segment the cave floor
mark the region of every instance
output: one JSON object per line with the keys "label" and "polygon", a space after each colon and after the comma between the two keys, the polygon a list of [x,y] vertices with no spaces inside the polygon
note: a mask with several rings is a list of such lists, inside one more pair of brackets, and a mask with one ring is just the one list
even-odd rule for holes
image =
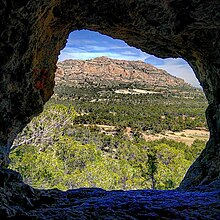
{"label": "cave floor", "polygon": [[29,216],[39,216],[39,219],[106,219],[110,220],[119,219],[132,219],[130,220],[139,219],[220,219],[220,191],[202,192],[159,191],[147,190],[123,191],[105,191],[101,189],[94,189],[91,188],[87,189],[82,189],[70,190],[66,192],[55,193],[52,197],[55,201],[47,203],[51,199],[50,194],[46,193],[44,201],[40,207],[29,211]]}
{"label": "cave floor", "polygon": [[124,191],[120,190],[114,191],[107,191],[97,188],[85,188],[69,190],[65,192],[56,189],[46,190],[34,189],[23,182],[20,174],[12,170],[0,169],[0,219],[55,219],[59,220],[64,219],[85,220],[89,219],[118,220],[127,219],[131,220],[140,219],[198,219],[220,219],[220,188],[211,186],[203,186],[192,189],[190,191],[172,190],[167,191],[157,190],[136,190]]}

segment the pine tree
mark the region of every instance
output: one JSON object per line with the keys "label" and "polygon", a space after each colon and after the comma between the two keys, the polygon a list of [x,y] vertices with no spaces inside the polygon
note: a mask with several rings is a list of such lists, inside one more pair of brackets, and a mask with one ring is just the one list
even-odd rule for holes
{"label": "pine tree", "polygon": [[155,176],[157,172],[158,169],[157,152],[155,149],[149,149],[148,153],[147,154],[148,161],[147,162],[147,168],[148,172],[147,172],[150,177],[152,185],[152,189],[155,189],[156,185],[156,181]]}

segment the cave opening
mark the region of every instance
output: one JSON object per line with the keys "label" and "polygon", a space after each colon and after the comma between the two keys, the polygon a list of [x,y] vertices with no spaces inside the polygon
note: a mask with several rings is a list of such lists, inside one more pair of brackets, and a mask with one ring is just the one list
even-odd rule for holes
{"label": "cave opening", "polygon": [[[70,33],[66,46],[59,55],[58,69],[55,76],[55,93],[45,107],[43,113],[32,121],[15,140],[11,156],[12,162],[10,167],[21,173],[27,183],[38,188],[58,188],[64,190],[82,187],[99,187],[110,190],[115,189],[173,189],[178,187],[189,166],[194,162],[205,146],[209,134],[207,130],[206,121],[203,113],[207,105],[199,84],[190,67],[182,59],[161,59],[129,46],[121,40],[116,40],[93,31],[83,30]],[[117,77],[107,75],[95,75],[100,72],[100,67],[104,73],[112,71]],[[154,74],[154,79],[144,78],[144,74]],[[184,77],[188,84],[176,77]],[[173,76],[161,69],[172,71]],[[82,66],[90,66],[84,70],[88,72],[82,71]],[[135,77],[142,79],[135,81]],[[72,63],[71,59],[77,60]],[[70,76],[72,71],[74,77]]]}
{"label": "cave opening", "polygon": [[[25,0],[18,3],[14,1],[0,1],[1,6],[0,63],[0,181],[1,200],[0,213],[2,219],[107,219],[122,219],[126,218],[135,219],[169,218],[176,219],[219,219],[220,159],[220,102],[219,98],[220,84],[219,66],[220,62],[219,43],[219,29],[220,25],[219,14],[220,4],[218,0],[204,1],[165,0],[157,1],[153,0],[143,1],[132,0],[90,1],[79,0],[75,1],[66,0],[60,1],[33,1]],[[71,139],[70,134],[81,137],[81,133],[76,131],[75,126],[65,129],[57,123],[57,118],[64,127],[68,122],[77,118],[89,120],[94,108],[90,108],[79,115],[76,107],[66,106],[59,102],[57,108],[47,102],[53,94],[54,82],[54,76],[58,55],[65,45],[68,35],[71,31],[84,29],[91,30],[125,41],[129,45],[134,46],[148,53],[163,58],[171,57],[175,58],[182,57],[189,63],[197,77],[208,101],[206,116],[210,137],[205,148],[188,170],[178,189],[174,190],[127,190],[109,191],[95,188],[77,189],[65,191],[36,189],[24,183],[19,173],[7,168],[9,152],[16,135],[31,121],[43,131],[46,124],[50,129],[55,123],[56,130],[61,135],[49,135],[42,143],[60,139],[55,146],[50,148],[39,147],[37,153],[31,138],[27,139],[30,144],[26,151],[12,151],[11,159],[17,155],[25,156],[25,162],[37,162],[37,166],[17,160],[17,167],[20,172],[33,172],[37,182],[31,182],[27,175],[23,177],[32,185],[40,183],[42,188],[53,188],[48,183],[62,189],[79,187],[69,180],[75,177],[85,186],[88,182],[93,182],[92,186],[96,186],[90,171],[99,175],[99,181],[102,185],[104,179],[108,179],[109,188],[116,183],[122,183],[124,188],[147,178],[149,182],[147,188],[157,188],[160,180],[155,182],[156,175],[154,171],[161,167],[161,162],[155,163],[155,153],[168,165],[172,159],[170,154],[185,149],[182,145],[175,149],[160,152],[169,143],[157,144],[154,151],[148,151],[151,145],[141,142],[137,132],[133,136],[134,142],[124,138],[123,133],[129,133],[133,121],[138,122],[136,115],[143,112],[136,109],[137,105],[131,105],[130,111],[135,111],[135,116],[130,120],[129,129],[122,127],[121,135],[117,135],[117,143],[127,144],[127,150],[131,153],[118,164],[113,163],[119,156],[109,159],[107,152],[103,158],[101,152],[97,150],[92,143],[80,143]],[[111,92],[102,94],[104,98],[110,94],[125,99],[134,96]],[[127,165],[138,161],[136,155],[143,155],[145,151],[144,160],[133,168]],[[51,118],[50,122],[39,124],[39,118],[32,119],[42,112],[45,105],[46,114],[39,116],[44,121]],[[165,189],[173,186],[172,178],[167,178],[167,182],[163,182],[161,188]],[[110,111],[101,113],[116,119],[118,114],[114,108]],[[105,148],[112,145],[111,136],[104,136],[107,144]],[[159,118],[160,121],[164,120],[177,115],[169,114]],[[99,134],[100,127],[94,125],[92,133]],[[98,103],[97,107],[99,111],[109,106]],[[165,173],[159,172],[161,179],[166,174],[172,174],[164,167]],[[163,108],[153,108],[149,114],[156,112]],[[89,167],[83,159],[89,155]],[[112,173],[106,172],[107,167],[113,167]],[[132,182],[127,179],[131,173],[134,177]],[[60,184],[62,179],[66,181],[65,188]],[[176,169],[177,160],[170,169]],[[142,171],[142,176],[136,174],[138,169]],[[32,127],[25,131],[29,136]],[[79,173],[84,173],[83,178],[78,178]],[[57,109],[59,117],[53,115]],[[159,101],[159,94],[153,94]],[[147,168],[150,175],[144,175]],[[63,95],[62,102],[68,101]],[[43,171],[43,179],[38,178]],[[95,143],[98,134],[92,139]],[[191,105],[190,111],[196,110]],[[118,178],[118,171],[123,178]],[[172,97],[178,102],[178,97]],[[182,101],[181,107],[186,107]],[[126,108],[120,108],[126,113]],[[169,157],[163,158],[166,153]],[[86,99],[90,93],[85,94]],[[139,102],[137,97],[134,102]],[[40,131],[37,136],[42,136]],[[187,97],[185,93],[183,100]],[[77,161],[72,159],[78,157]],[[184,162],[180,159],[178,163]],[[92,103],[97,104],[96,100]]]}

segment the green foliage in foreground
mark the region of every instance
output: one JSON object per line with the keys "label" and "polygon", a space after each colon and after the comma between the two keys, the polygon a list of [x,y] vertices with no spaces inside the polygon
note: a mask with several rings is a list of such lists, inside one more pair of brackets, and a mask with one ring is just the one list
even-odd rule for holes
{"label": "green foliage in foreground", "polygon": [[[100,187],[106,189],[140,189],[144,188],[171,189],[177,187],[182,179],[188,168],[205,145],[200,141],[195,141],[192,148],[182,143],[165,140],[151,142],[147,142],[140,138],[129,139],[120,134],[114,136],[102,134],[96,129],[85,128],[84,133],[90,131],[89,136],[77,139],[77,129],[83,130],[72,123],[77,114],[71,106],[49,104],[43,113],[32,121],[19,136],[15,143],[14,149],[11,154],[11,168],[16,170],[22,174],[26,182],[38,188],[58,188],[63,190],[81,187]],[[105,144],[99,144],[100,140],[105,140]],[[107,148],[103,149],[103,145],[107,146]]]}

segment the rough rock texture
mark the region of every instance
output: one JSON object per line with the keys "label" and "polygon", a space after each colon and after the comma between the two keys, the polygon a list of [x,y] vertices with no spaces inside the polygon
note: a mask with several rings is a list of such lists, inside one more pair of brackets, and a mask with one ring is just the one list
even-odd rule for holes
{"label": "rough rock texture", "polygon": [[111,59],[107,57],[98,57],[93,59],[87,60],[66,60],[57,64],[58,69],[56,70],[55,77],[55,82],[58,84],[64,82],[64,83],[80,87],[81,86],[90,85],[97,86],[101,87],[101,86],[117,84],[122,83],[128,83],[135,84],[144,85],[149,88],[161,87],[165,87],[169,88],[177,86],[190,86],[186,83],[182,79],[172,76],[164,70],[156,68],[153,65],[147,64],[142,61],[129,61],[125,60]]}
{"label": "rough rock texture", "polygon": [[203,220],[211,219],[215,220],[220,218],[220,189],[212,188],[212,185],[209,186],[209,190],[201,187],[188,192],[179,191],[175,190],[169,191],[141,190],[131,191],[107,191],[95,188],[90,188],[71,190],[64,192],[57,190],[40,190],[34,189],[22,182],[19,174],[13,171],[5,169],[0,169],[0,175],[1,179],[0,186],[0,219],[23,219],[72,220],[87,220],[94,219],[116,220],[129,219],[129,220],[144,219],[205,219]]}
{"label": "rough rock texture", "polygon": [[[53,93],[54,75],[58,53],[64,47],[69,32],[75,30],[83,28],[93,30],[124,40],[129,44],[149,53],[164,57],[181,57],[187,60],[194,70],[203,88],[209,104],[206,114],[211,136],[206,148],[189,170],[182,183],[181,188],[188,188],[193,186],[213,184],[218,185],[220,180],[220,52],[220,0],[120,0],[111,0],[107,1],[99,0],[73,0],[23,0],[19,1],[13,0],[0,0],[0,12],[1,16],[0,25],[0,166],[7,166],[10,147],[16,135],[32,117],[42,111],[43,106]],[[206,199],[202,199],[201,204]]]}

